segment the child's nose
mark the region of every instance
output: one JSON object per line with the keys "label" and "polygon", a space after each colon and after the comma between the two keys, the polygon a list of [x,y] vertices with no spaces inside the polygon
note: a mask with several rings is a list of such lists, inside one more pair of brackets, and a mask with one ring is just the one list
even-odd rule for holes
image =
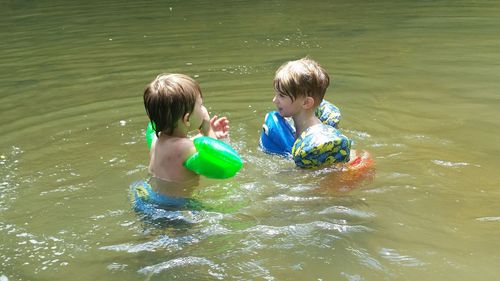
{"label": "child's nose", "polygon": [[272,102],[276,104],[276,100],[277,100],[276,96],[274,96],[272,101],[274,101]]}

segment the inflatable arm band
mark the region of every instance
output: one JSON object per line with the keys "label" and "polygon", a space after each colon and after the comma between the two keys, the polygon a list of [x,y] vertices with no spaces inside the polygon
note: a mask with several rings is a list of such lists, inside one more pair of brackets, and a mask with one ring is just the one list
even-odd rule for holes
{"label": "inflatable arm band", "polygon": [[[260,145],[264,152],[271,154],[276,154],[287,157],[291,155],[292,147],[295,141],[295,130],[278,112],[274,111],[266,115],[260,140]],[[316,110],[315,114],[323,124],[336,128],[341,119],[341,114],[339,108],[324,99]]]}
{"label": "inflatable arm band", "polygon": [[152,121],[151,123],[150,121],[147,126],[146,133],[145,135],[147,144],[149,149],[151,149],[152,144],[155,139],[157,138],[155,132]]}
{"label": "inflatable arm band", "polygon": [[295,139],[295,129],[276,111],[271,112],[266,115],[260,140],[260,145],[264,152],[272,154],[276,154],[287,157],[292,157],[298,167],[305,168],[314,168],[326,164],[341,163],[349,161],[349,155],[351,143],[350,139],[343,135],[336,129],[341,118],[340,110],[336,106],[325,100],[324,99],[317,109],[315,114],[323,124],[314,126]]}
{"label": "inflatable arm band", "polygon": [[293,160],[298,167],[307,169],[319,167],[323,165],[342,163],[347,163],[350,159],[351,140],[342,134],[336,128],[323,124],[318,124],[309,128],[298,137],[293,146],[292,149]]}
{"label": "inflatable arm band", "polygon": [[325,100],[323,100],[318,108],[316,109],[315,114],[320,120],[323,124],[328,125],[332,127],[337,128],[339,121],[340,123],[341,117],[340,109],[331,103]]}
{"label": "inflatable arm band", "polygon": [[219,140],[203,136],[202,137],[198,137],[193,141],[196,148],[197,152],[191,156],[184,162],[184,166],[190,170],[210,178],[223,179],[234,176],[241,168],[243,164],[241,159],[237,153],[231,146]]}
{"label": "inflatable arm band", "polygon": [[[188,169],[196,173],[210,178],[223,179],[234,176],[242,167],[243,163],[237,152],[229,145],[219,140],[202,136],[194,139],[193,142],[197,152],[191,156],[184,162],[184,166]],[[146,131],[146,141],[150,150],[153,142],[156,138],[153,122],[149,122]]]}
{"label": "inflatable arm band", "polygon": [[291,155],[291,149],[295,141],[295,130],[278,112],[274,111],[267,114],[264,122],[260,140],[260,145],[264,152],[271,154],[276,154],[287,157]]}

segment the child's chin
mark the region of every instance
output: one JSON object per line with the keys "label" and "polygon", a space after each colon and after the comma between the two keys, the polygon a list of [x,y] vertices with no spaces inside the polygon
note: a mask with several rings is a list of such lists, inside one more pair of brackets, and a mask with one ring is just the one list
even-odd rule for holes
{"label": "child's chin", "polygon": [[280,116],[285,117],[291,117],[287,114],[286,114],[280,110],[278,110],[278,111],[280,115]]}

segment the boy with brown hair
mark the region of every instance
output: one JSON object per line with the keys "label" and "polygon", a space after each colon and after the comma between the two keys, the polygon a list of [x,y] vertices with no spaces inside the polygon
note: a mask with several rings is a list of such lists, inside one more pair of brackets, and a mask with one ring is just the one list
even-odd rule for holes
{"label": "boy with brown hair", "polygon": [[168,195],[175,196],[190,196],[190,190],[184,187],[198,185],[200,175],[188,169],[184,165],[185,161],[197,151],[192,139],[188,137],[189,132],[198,131],[201,135],[218,139],[227,138],[229,130],[229,122],[226,117],[210,116],[203,103],[201,90],[197,82],[188,76],[181,74],[159,74],[152,82],[147,85],[143,95],[145,109],[154,127],[157,139],[153,141],[150,152],[149,171],[153,177],[172,184],[173,188],[168,189]]}

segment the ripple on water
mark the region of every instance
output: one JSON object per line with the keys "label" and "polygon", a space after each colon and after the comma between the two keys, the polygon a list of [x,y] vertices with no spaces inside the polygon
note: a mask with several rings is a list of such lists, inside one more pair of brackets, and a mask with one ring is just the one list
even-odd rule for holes
{"label": "ripple on water", "polygon": [[398,265],[410,267],[424,266],[426,264],[416,258],[398,253],[395,249],[383,248],[382,248],[379,253],[384,258],[388,260],[393,263],[397,263]]}
{"label": "ripple on water", "polygon": [[3,152],[0,156],[0,178],[2,181],[0,184],[0,211],[6,211],[12,203],[17,197],[17,190],[19,186],[19,179],[17,179],[17,175],[18,167],[19,160],[18,159],[23,152],[19,147],[12,146],[10,151]]}
{"label": "ripple on water", "polygon": [[137,244],[128,243],[116,245],[106,246],[101,247],[102,250],[122,251],[130,253],[145,252],[154,252],[160,249],[165,249],[172,252],[181,250],[187,245],[197,244],[200,240],[193,236],[173,237],[166,235],[161,235],[155,239],[155,240]]}
{"label": "ripple on water", "polygon": [[127,268],[128,265],[124,264],[116,263],[112,263],[107,266],[107,268],[108,270],[113,271],[121,271]]}
{"label": "ripple on water", "polygon": [[140,273],[151,276],[151,275],[158,274],[162,272],[173,268],[184,267],[191,267],[208,266],[208,273],[212,276],[220,280],[222,280],[224,276],[224,269],[210,260],[205,258],[192,256],[188,256],[169,260],[168,261],[149,266],[144,267],[137,271]]}
{"label": "ripple on water", "polygon": [[300,240],[306,238],[310,238],[319,231],[333,231],[339,234],[350,232],[367,232],[372,230],[366,226],[358,225],[350,225],[338,223],[334,223],[323,221],[314,221],[308,223],[291,225],[281,226],[258,225],[245,230],[243,231],[250,234],[254,237],[264,240],[271,239],[274,237],[288,237],[293,240],[295,239]]}
{"label": "ripple on water", "polygon": [[268,203],[285,202],[303,202],[318,201],[322,201],[326,200],[325,198],[317,196],[292,196],[284,194],[279,195],[267,198],[264,202]]}
{"label": "ripple on water", "polygon": [[241,262],[236,264],[236,268],[239,270],[252,278],[262,278],[262,280],[275,280],[272,276],[270,271],[257,261],[250,261],[246,262]]}
{"label": "ripple on water", "polygon": [[163,234],[160,235],[153,240],[135,244],[133,243],[127,243],[115,245],[103,246],[99,248],[102,250],[106,250],[131,253],[146,252],[155,252],[159,250],[166,250],[170,252],[174,252],[181,251],[187,247],[193,245],[200,243],[209,237],[217,235],[226,235],[232,232],[230,230],[217,223],[213,222],[207,226],[190,235],[180,236],[176,237]]}
{"label": "ripple on water", "polygon": [[500,217],[493,217],[489,216],[491,217],[484,217],[476,218],[477,221],[486,222],[500,222]]}
{"label": "ripple on water", "polygon": [[10,224],[5,224],[0,221],[0,232],[6,232],[2,235],[4,239],[8,239],[7,247],[15,244],[16,248],[5,248],[3,242],[0,246],[0,265],[5,268],[10,268],[15,264],[22,264],[27,267],[31,267],[34,273],[48,270],[50,268],[64,267],[68,265],[69,261],[72,257],[68,253],[74,250],[76,246],[60,237],[39,235],[26,232],[23,228]]}
{"label": "ripple on water", "polygon": [[[471,165],[470,163],[464,162],[455,162],[440,160],[434,159],[436,160],[430,160],[435,164],[444,167],[448,167],[453,168],[467,166]],[[475,165],[473,166],[480,167],[480,165],[479,165]]]}
{"label": "ripple on water", "polygon": [[317,213],[322,214],[341,214],[359,218],[368,218],[375,217],[375,214],[370,212],[366,212],[354,209],[349,208],[344,206],[331,206],[333,207],[328,207]]}
{"label": "ripple on water", "polygon": [[384,271],[384,268],[380,262],[375,258],[370,255],[370,253],[365,250],[366,249],[349,247],[346,250],[356,257],[357,257],[360,263],[372,269],[374,269],[380,271]]}

